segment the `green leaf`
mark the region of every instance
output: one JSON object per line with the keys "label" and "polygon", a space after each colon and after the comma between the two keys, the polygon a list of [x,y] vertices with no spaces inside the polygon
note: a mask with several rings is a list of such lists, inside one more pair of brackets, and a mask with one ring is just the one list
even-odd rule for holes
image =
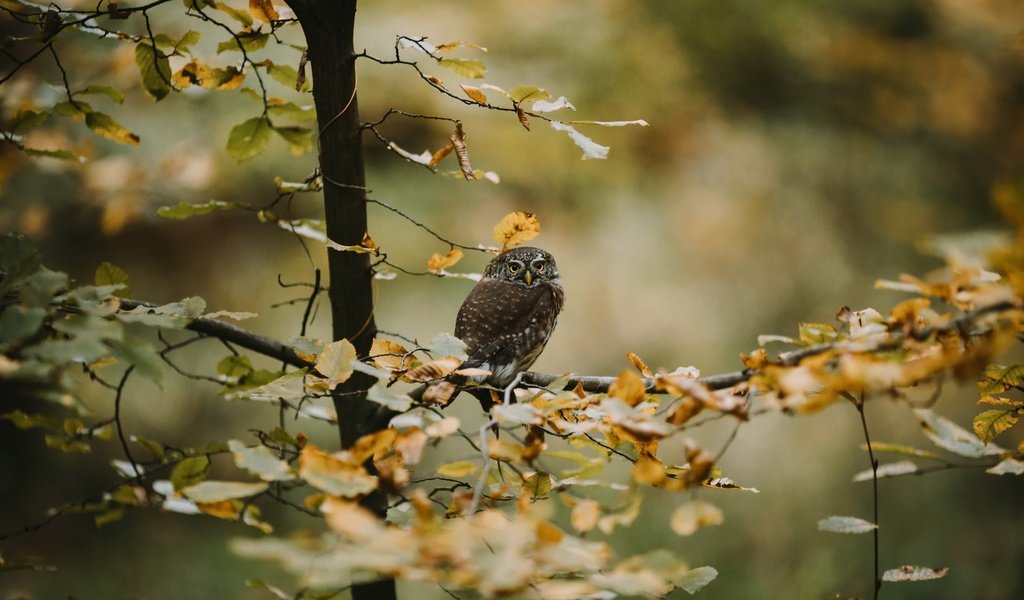
{"label": "green leaf", "polygon": [[461,76],[474,79],[483,78],[486,73],[486,67],[482,61],[476,59],[450,58],[445,57],[438,60],[439,65],[452,71]]}
{"label": "green leaf", "polygon": [[[904,460],[877,466],[877,478],[894,477],[918,472],[918,468],[916,464],[908,460]],[[873,480],[873,471],[869,469],[857,473],[853,478],[854,482]]]}
{"label": "green leaf", "polygon": [[40,269],[41,265],[40,255],[31,239],[19,233],[5,233],[0,239],[0,270],[5,274],[0,283],[0,296]]}
{"label": "green leaf", "polygon": [[537,500],[548,497],[553,487],[550,475],[544,472],[537,472],[525,479],[523,483],[523,492],[529,494],[533,500]]}
{"label": "green leaf", "polygon": [[61,425],[56,421],[42,414],[27,414],[20,410],[13,411],[0,415],[0,419],[7,420],[14,424],[18,429],[25,430],[36,428],[42,428],[57,431],[61,431]]}
{"label": "green leaf", "polygon": [[119,297],[128,298],[131,296],[131,290],[129,286],[129,279],[127,273],[119,267],[108,262],[104,262],[96,269],[94,280],[94,284],[98,286],[115,285],[119,285],[123,286],[114,294]]}
{"label": "green leaf", "polygon": [[819,323],[800,323],[799,328],[799,339],[802,344],[807,345],[813,345],[832,342],[838,339],[839,335],[838,331],[832,325]]}
{"label": "green leaf", "polygon": [[196,502],[205,503],[213,503],[233,499],[250,497],[262,493],[269,487],[267,483],[256,483],[206,480],[183,488],[179,491],[186,497]]}
{"label": "green leaf", "polygon": [[897,582],[920,581],[939,579],[945,577],[949,571],[948,567],[937,569],[936,568],[906,565],[895,569],[886,570],[883,574],[882,581],[889,582]]}
{"label": "green leaf", "polygon": [[101,527],[110,523],[112,523],[122,519],[125,513],[125,509],[122,507],[116,507],[97,514],[94,518],[94,522],[97,527]]}
{"label": "green leaf", "polygon": [[460,478],[473,474],[479,470],[479,466],[476,462],[467,460],[461,460],[440,465],[436,469],[437,474],[445,477]]}
{"label": "green leaf", "polygon": [[468,357],[466,344],[461,340],[450,334],[446,333],[441,333],[434,337],[429,344],[429,350],[432,357],[439,358],[446,356],[455,356],[463,360]]}
{"label": "green leaf", "polygon": [[55,104],[53,108],[55,113],[62,116],[70,117],[75,120],[79,121],[84,120],[86,115],[92,111],[91,105],[79,100],[73,102],[69,101],[65,101]]}
{"label": "green leaf", "polygon": [[[905,445],[890,443],[873,441],[870,448],[875,452],[896,454],[924,458],[934,460],[942,460],[941,456],[934,452],[920,449]],[[861,443],[861,448],[867,450],[867,445]]]}
{"label": "green leaf", "polygon": [[[230,392],[225,394],[225,398],[231,400],[237,399],[257,401],[276,402],[283,400],[291,402],[300,400],[307,395],[301,381],[305,375],[305,370],[297,370],[275,377],[270,381],[256,386]],[[258,370],[246,375],[240,383],[251,385],[259,381],[254,376],[264,375],[271,377],[280,374],[273,372],[267,372]]]}
{"label": "green leaf", "polygon": [[965,430],[949,420],[937,415],[928,409],[914,409],[914,413],[919,419],[925,435],[936,445],[956,454],[969,458],[980,458],[987,455],[997,455],[1002,453],[1006,450],[994,444],[986,444],[973,434]]}
{"label": "green leaf", "polygon": [[274,127],[274,131],[287,143],[293,155],[300,155],[312,149],[313,145],[313,131],[309,129],[301,127]]}
{"label": "green leaf", "polygon": [[291,102],[268,107],[268,113],[271,117],[288,119],[299,122],[310,122],[316,120],[316,116],[315,107],[311,105],[303,107]]}
{"label": "green leaf", "polygon": [[28,307],[16,304],[6,306],[0,314],[0,342],[9,342],[28,338],[36,332],[42,324],[47,312],[42,307]]}
{"label": "green leaf", "polygon": [[163,362],[161,357],[149,342],[137,336],[125,335],[123,340],[108,340],[107,343],[113,351],[115,356],[135,366],[137,373],[161,387],[164,376]]}
{"label": "green leaf", "polygon": [[272,127],[268,117],[262,116],[250,119],[234,127],[230,132],[227,147],[228,154],[235,160],[239,162],[255,157],[265,149],[270,140]]}
{"label": "green leaf", "polygon": [[194,204],[183,202],[173,206],[162,206],[157,209],[157,215],[163,218],[175,220],[183,220],[196,216],[208,214],[220,210],[229,210],[241,208],[245,205],[238,203],[213,200],[205,203]]}
{"label": "green leaf", "polygon": [[977,389],[979,396],[997,395],[1016,387],[1024,388],[1024,365],[987,365],[977,384]]}
{"label": "green leaf", "polygon": [[879,527],[875,524],[859,518],[846,516],[831,516],[821,519],[818,523],[818,530],[827,532],[851,534],[856,534],[867,533]]}
{"label": "green leaf", "polygon": [[51,150],[32,148],[24,148],[24,153],[30,156],[49,158],[53,158],[65,160],[72,160],[80,158],[75,153],[69,150]]}
{"label": "green leaf", "polygon": [[173,49],[175,52],[188,50],[192,46],[196,44],[200,41],[201,37],[200,33],[193,30],[189,30],[178,40]]}
{"label": "green leaf", "polygon": [[84,440],[69,439],[62,435],[52,435],[48,434],[44,436],[44,443],[50,448],[59,450],[66,453],[73,453],[86,454],[91,453],[92,447]]}
{"label": "green leaf", "polygon": [[216,50],[218,54],[227,51],[239,51],[244,49],[247,53],[259,50],[266,46],[269,39],[269,34],[252,31],[253,32],[244,32],[235,34],[231,39],[219,43]]}
{"label": "green leaf", "polygon": [[14,132],[23,127],[34,127],[44,122],[49,116],[49,112],[35,111],[27,109],[22,109],[15,112],[7,122],[7,126],[10,131]]}
{"label": "green leaf", "polygon": [[355,348],[346,338],[326,345],[317,358],[315,368],[327,381],[328,387],[332,389],[349,378],[353,372],[352,363],[357,357]]}
{"label": "green leaf", "polygon": [[[290,89],[294,90],[298,77],[298,73],[296,69],[291,66],[272,64],[267,66],[267,72],[274,80]],[[303,84],[298,91],[304,92],[309,90],[310,83],[307,79]]]}
{"label": "green leaf", "polygon": [[102,95],[107,97],[118,104],[122,104],[125,99],[124,93],[114,87],[106,85],[99,85],[93,84],[75,93],[75,95],[83,94],[86,95]]}
{"label": "green leaf", "polygon": [[265,481],[276,481],[293,480],[295,476],[289,464],[279,458],[268,448],[264,446],[258,446],[250,448],[240,441],[236,440],[228,440],[228,446],[232,453],[237,466],[250,472]]}
{"label": "green leaf", "polygon": [[701,590],[717,578],[718,571],[712,567],[708,566],[702,566],[690,570],[682,576],[682,578],[676,581],[676,585],[692,595]]}
{"label": "green leaf", "polygon": [[984,411],[975,416],[973,423],[973,429],[983,443],[987,444],[998,435],[1012,427],[1018,420],[1018,409],[993,409]]}
{"label": "green leaf", "polygon": [[172,89],[170,84],[171,78],[171,71],[167,57],[160,51],[147,43],[139,43],[135,49],[135,60],[139,69],[144,89],[153,98],[158,101],[167,96]]}
{"label": "green leaf", "polygon": [[162,443],[133,435],[130,437],[131,441],[141,446],[157,460],[163,460],[166,454],[165,447]]}
{"label": "green leaf", "polygon": [[549,123],[552,128],[558,131],[566,132],[577,146],[583,151],[582,159],[606,159],[611,148],[598,144],[588,137],[578,132],[575,128],[558,121],[550,121]]}
{"label": "green leaf", "polygon": [[210,459],[204,455],[186,458],[175,465],[170,474],[169,478],[173,485],[176,491],[186,487],[194,485],[204,480],[210,467]]}
{"label": "green leaf", "polygon": [[229,378],[238,379],[251,372],[253,368],[250,360],[247,356],[230,354],[218,362],[216,368],[217,373]]}
{"label": "green leaf", "polygon": [[532,102],[549,99],[550,95],[546,90],[535,86],[529,86],[521,85],[515,87],[508,91],[507,95],[512,101],[517,103]]}
{"label": "green leaf", "polygon": [[85,116],[86,125],[95,133],[107,139],[117,142],[136,146],[140,144],[140,138],[108,115],[96,111],[88,112]]}
{"label": "green leaf", "polygon": [[209,0],[205,0],[207,5],[212,6],[228,15],[230,17],[239,23],[245,26],[250,26],[253,24],[253,20],[250,14],[245,10],[237,9],[224,2],[212,2]]}

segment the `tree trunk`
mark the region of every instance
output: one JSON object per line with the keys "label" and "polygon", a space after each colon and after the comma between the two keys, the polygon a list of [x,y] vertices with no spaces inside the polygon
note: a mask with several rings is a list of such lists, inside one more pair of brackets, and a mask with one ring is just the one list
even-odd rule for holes
{"label": "tree trunk", "polygon": [[[323,175],[326,231],[329,239],[344,245],[359,245],[367,231],[364,167],[357,96],[353,40],[356,0],[287,0],[297,17],[306,37],[312,75],[314,100],[318,118],[319,132],[320,169]],[[376,331],[373,314],[372,275],[368,254],[328,250],[329,292],[334,340],[347,339],[354,345],[359,356],[367,356]],[[356,372],[349,380],[336,388],[334,402],[339,416],[342,447],[347,448],[372,428],[373,405],[366,400],[366,391],[374,380],[368,376]],[[353,600],[388,600],[396,597],[394,579],[353,586]],[[362,504],[381,517],[386,516],[387,495],[378,491],[363,499]]]}

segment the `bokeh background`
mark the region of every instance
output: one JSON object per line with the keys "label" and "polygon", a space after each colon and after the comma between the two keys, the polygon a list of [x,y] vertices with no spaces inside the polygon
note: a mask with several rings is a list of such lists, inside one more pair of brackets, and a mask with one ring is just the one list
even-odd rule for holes
{"label": "bokeh background", "polygon": [[[582,3],[527,0],[468,3],[396,1],[361,4],[356,47],[390,58],[396,35],[428,36],[435,43],[464,39],[488,47],[486,82],[505,87],[535,84],[577,105],[576,119],[647,119],[650,127],[579,128],[612,150],[607,161],[583,161],[571,140],[536,120],[528,133],[510,114],[475,110],[431,91],[408,67],[358,63],[362,119],[374,120],[390,108],[460,118],[465,124],[473,166],[500,174],[500,185],[439,176],[399,158],[370,136],[365,138],[370,196],[398,207],[454,241],[491,244],[491,227],[512,209],[536,212],[543,227],[536,243],[555,253],[569,302],[537,370],[614,375],[628,366],[623,354],[631,350],[659,369],[693,364],[705,374],[736,370],[761,333],[795,334],[799,321],[831,322],[840,306],[886,310],[903,297],[872,288],[875,279],[929,271],[942,263],[921,250],[928,237],[1002,227],[990,200],[994,184],[1020,175],[1024,144],[1024,4],[1010,0],[858,0],[840,3],[598,0]],[[157,206],[214,199],[263,206],[275,197],[273,177],[299,181],[315,167],[315,155],[293,156],[279,139],[257,159],[235,165],[223,151],[231,126],[260,113],[258,104],[236,93],[191,90],[155,104],[142,93],[132,46],[72,33],[57,40],[74,88],[102,82],[128,91],[124,106],[93,101],[143,138],[139,149],[108,144],[75,122],[51,120],[29,139],[37,147],[71,147],[90,158],[83,164],[27,158],[0,146],[0,229],[26,232],[41,245],[47,265],[88,284],[98,263],[108,260],[129,272],[135,297],[160,303],[198,294],[213,308],[260,313],[244,326],[284,340],[298,333],[303,304],[272,307],[302,294],[277,282],[311,281],[313,268],[325,266],[324,251],[244,212],[222,213],[175,223],[155,217]],[[817,520],[832,513],[870,517],[870,484],[850,482],[868,464],[855,409],[840,403],[810,417],[763,415],[744,425],[721,465],[728,476],[761,494],[700,493],[726,510],[725,524],[680,539],[666,525],[678,497],[652,492],[641,520],[612,539],[622,556],[664,546],[721,572],[703,598],[815,598],[870,595],[870,538],[818,533]],[[272,566],[230,555],[224,540],[255,532],[209,518],[138,511],[98,530],[88,516],[68,516],[36,532],[0,543],[4,556],[39,554],[57,572],[0,574],[3,597],[94,598],[267,597],[244,587],[245,579],[258,576],[288,588],[293,580]],[[915,564],[952,567],[944,581],[885,586],[885,598],[1017,598],[1024,595],[1024,522],[1021,480],[959,470],[881,482],[882,567]],[[48,507],[94,493],[113,477],[106,460],[119,456],[114,444],[98,445],[92,455],[62,455],[45,447],[39,433],[19,431],[0,422],[0,528],[5,532],[42,519]],[[145,381],[132,382],[124,420],[134,432],[180,446],[248,436],[249,427],[271,428],[277,414],[261,406],[226,402],[209,386],[172,376],[161,390]],[[468,280],[402,276],[377,283],[377,323],[382,329],[424,341],[451,329]],[[447,246],[386,211],[370,206],[371,234],[395,263],[416,271]],[[42,59],[0,88],[3,111],[60,101],[59,72]],[[927,446],[906,405],[878,398],[867,406],[874,439]],[[198,47],[213,65],[228,66],[237,57],[214,54],[223,34],[181,15],[180,2],[152,12],[154,27],[175,36],[195,28],[205,36]],[[390,119],[380,131],[408,151],[435,150],[447,142],[448,128],[425,120]],[[948,385],[935,409],[965,425],[975,411],[970,388]],[[179,357],[183,367],[208,372],[224,350],[211,342]],[[296,217],[320,215],[319,195],[306,195],[274,210]],[[723,422],[694,433],[699,442],[716,449],[730,429]],[[110,413],[110,395],[83,388],[82,399],[101,417]],[[280,531],[317,524],[308,518],[270,511]],[[296,66],[299,53],[273,45],[257,56]],[[322,444],[333,444],[335,432],[315,424],[294,425]],[[450,87],[480,84],[422,62]],[[329,338],[329,312],[321,305],[310,333]],[[472,253],[452,270],[479,271],[487,256]],[[452,408],[470,424],[480,417],[473,401]],[[406,587],[411,597],[446,597],[440,592]],[[273,94],[311,102],[271,82]]]}

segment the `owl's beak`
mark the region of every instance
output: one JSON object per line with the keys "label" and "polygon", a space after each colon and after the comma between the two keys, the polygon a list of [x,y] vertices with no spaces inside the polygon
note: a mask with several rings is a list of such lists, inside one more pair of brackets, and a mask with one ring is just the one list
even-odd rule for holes
{"label": "owl's beak", "polygon": [[523,279],[525,282],[527,286],[531,285],[533,277],[531,271],[527,270],[525,270],[523,275]]}

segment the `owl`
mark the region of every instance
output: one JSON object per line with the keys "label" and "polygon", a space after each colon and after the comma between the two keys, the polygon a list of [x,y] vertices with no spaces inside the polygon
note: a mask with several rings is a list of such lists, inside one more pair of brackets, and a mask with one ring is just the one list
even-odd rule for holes
{"label": "owl", "polygon": [[[514,247],[493,258],[486,267],[482,278],[470,292],[460,308],[455,325],[455,335],[467,345],[468,357],[461,367],[475,367],[490,371],[490,375],[471,377],[472,381],[502,390],[513,381],[517,374],[529,368],[540,355],[553,331],[564,300],[564,293],[555,261],[548,252],[534,247]],[[466,390],[476,396],[485,410],[489,410],[493,402],[489,389],[472,389]],[[464,385],[464,381],[453,381],[458,385]]]}

